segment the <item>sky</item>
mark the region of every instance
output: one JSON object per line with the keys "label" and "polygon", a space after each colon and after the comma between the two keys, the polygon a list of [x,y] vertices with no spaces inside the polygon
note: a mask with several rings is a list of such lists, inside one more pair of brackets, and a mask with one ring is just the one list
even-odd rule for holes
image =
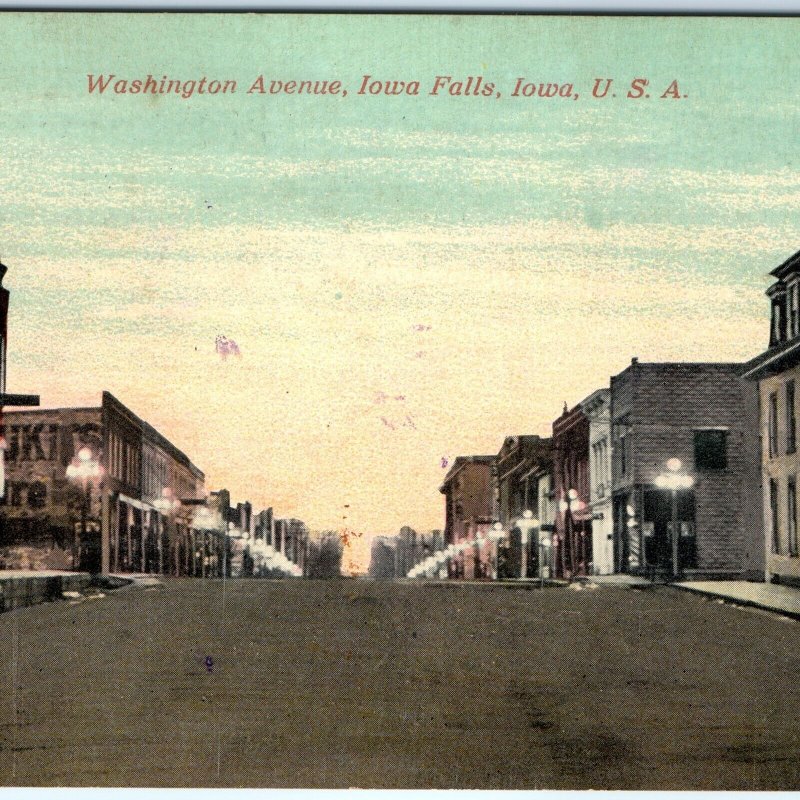
{"label": "sky", "polygon": [[[7,14],[0,16],[4,47],[0,68],[0,250],[11,292],[8,390],[40,393],[43,406],[97,405],[107,389],[181,448],[206,474],[207,489],[228,488],[234,499],[303,519],[311,528],[355,531],[365,553],[370,535],[443,527],[442,479],[456,455],[496,453],[507,434],[548,434],[564,403],[575,405],[638,357],[643,361],[748,360],[767,346],[767,272],[800,247],[799,103],[792,89],[800,64],[797,19],[233,15]],[[88,75],[134,79],[237,80],[236,93],[192,96],[88,92]],[[247,92],[260,74],[269,81],[340,80],[347,97]],[[429,95],[437,75],[496,84],[491,96]],[[420,95],[357,94],[365,74],[373,81],[419,81]],[[557,84],[568,97],[511,97],[516,80]],[[214,344],[219,335],[235,341],[241,355],[220,356]],[[635,78],[647,78],[647,97],[625,97]],[[605,98],[591,97],[596,78],[614,80]]]}

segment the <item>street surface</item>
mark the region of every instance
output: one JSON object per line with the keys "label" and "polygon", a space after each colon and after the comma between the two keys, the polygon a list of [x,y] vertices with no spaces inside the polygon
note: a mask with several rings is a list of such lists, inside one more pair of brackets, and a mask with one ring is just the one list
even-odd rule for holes
{"label": "street surface", "polygon": [[459,788],[800,789],[800,624],[760,611],[740,609],[666,587],[582,589],[335,581],[226,581],[166,580],[162,586],[114,592],[98,599],[42,605],[0,615],[0,638],[5,661],[0,678],[0,774],[5,785]]}

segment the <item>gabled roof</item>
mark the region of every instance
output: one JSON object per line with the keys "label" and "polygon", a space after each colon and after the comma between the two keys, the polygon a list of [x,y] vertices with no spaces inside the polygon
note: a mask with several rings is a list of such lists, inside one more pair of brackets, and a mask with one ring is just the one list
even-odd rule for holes
{"label": "gabled roof", "polygon": [[487,464],[491,464],[496,457],[492,455],[474,455],[470,456],[457,456],[444,479],[439,491],[446,494],[448,484],[452,481],[455,475],[466,465],[470,463]]}
{"label": "gabled roof", "polygon": [[789,275],[800,270],[800,251],[797,251],[769,273],[774,276],[779,280],[783,280]]}
{"label": "gabled roof", "polygon": [[750,380],[759,380],[768,376],[778,374],[800,363],[800,338],[796,337],[773,347],[746,363],[742,367],[741,377]]}

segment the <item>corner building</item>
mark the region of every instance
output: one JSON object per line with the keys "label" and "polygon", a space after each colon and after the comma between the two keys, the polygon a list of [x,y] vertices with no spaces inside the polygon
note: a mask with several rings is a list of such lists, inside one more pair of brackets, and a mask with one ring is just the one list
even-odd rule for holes
{"label": "corner building", "polygon": [[777,280],[766,291],[771,307],[770,337],[767,350],[746,365],[743,374],[746,379],[757,384],[759,401],[759,426],[761,442],[761,469],[763,489],[763,526],[766,552],[765,577],[768,581],[800,586],[800,552],[798,530],[798,482],[800,475],[797,434],[798,394],[800,390],[800,252],[797,252],[769,273]]}
{"label": "corner building", "polygon": [[[4,433],[7,443],[7,492],[0,510],[0,551],[8,567],[70,567],[91,572],[143,572],[180,575],[214,574],[219,568],[223,531],[194,530],[192,522],[194,508],[205,500],[204,475],[177,447],[107,392],[103,393],[101,407],[10,411],[4,417]],[[98,468],[96,476],[81,482],[69,478],[69,468],[82,454]],[[24,557],[26,563],[15,563],[13,559]]]}

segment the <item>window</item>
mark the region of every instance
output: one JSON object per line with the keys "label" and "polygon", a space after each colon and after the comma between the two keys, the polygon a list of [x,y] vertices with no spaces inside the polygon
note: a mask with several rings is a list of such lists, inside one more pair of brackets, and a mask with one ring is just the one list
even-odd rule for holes
{"label": "window", "polygon": [[29,507],[33,509],[38,509],[46,507],[47,491],[45,484],[39,481],[35,481],[29,485],[27,498]]}
{"label": "window", "polygon": [[778,509],[778,488],[776,480],[770,478],[769,485],[771,528],[771,537],[772,551],[775,555],[780,553],[780,539]]}
{"label": "window", "polygon": [[798,556],[797,508],[796,481],[796,476],[789,476],[787,485],[788,491],[787,500],[788,534],[788,550],[790,556]]}
{"label": "window", "polygon": [[796,426],[795,403],[795,382],[792,380],[787,382],[786,387],[786,409],[787,427],[786,450],[787,454],[795,453],[796,449]]}
{"label": "window", "polygon": [[777,393],[772,393],[769,397],[768,420],[768,453],[770,458],[775,457],[778,452],[778,402]]}
{"label": "window", "polygon": [[794,283],[788,290],[789,311],[788,312],[788,326],[789,330],[788,337],[792,338],[796,336],[800,333],[800,284]]}
{"label": "window", "polygon": [[694,430],[694,447],[695,467],[699,470],[727,469],[727,430],[720,429]]}
{"label": "window", "polygon": [[775,344],[783,340],[782,321],[782,305],[778,302],[773,302],[772,307],[772,321],[771,344]]}
{"label": "window", "polygon": [[620,440],[620,469],[621,475],[626,475],[628,470],[628,465],[627,442],[628,438],[624,433]]}

